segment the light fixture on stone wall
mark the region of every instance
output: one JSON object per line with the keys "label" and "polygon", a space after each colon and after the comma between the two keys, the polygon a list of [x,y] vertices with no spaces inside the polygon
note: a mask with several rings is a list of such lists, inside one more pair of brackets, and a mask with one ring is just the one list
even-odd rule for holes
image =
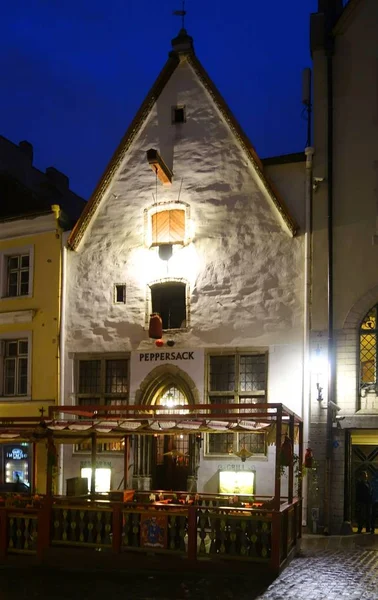
{"label": "light fixture on stone wall", "polygon": [[311,369],[315,382],[316,390],[317,394],[316,399],[320,404],[324,399],[323,394],[324,386],[324,382],[327,381],[327,376],[328,362],[324,353],[318,344],[312,359],[311,363]]}
{"label": "light fixture on stone wall", "polygon": [[164,261],[168,261],[172,256],[173,250],[172,244],[161,244],[163,245],[159,245],[159,258]]}

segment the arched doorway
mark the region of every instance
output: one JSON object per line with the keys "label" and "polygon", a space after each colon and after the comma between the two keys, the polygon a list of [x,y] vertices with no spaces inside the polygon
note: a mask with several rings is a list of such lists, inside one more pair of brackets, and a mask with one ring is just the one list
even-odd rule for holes
{"label": "arched doorway", "polygon": [[[171,490],[182,491],[187,490],[196,492],[196,483],[199,460],[199,445],[195,435],[187,434],[182,430],[174,434],[157,433],[152,437],[148,439],[135,438],[134,449],[134,470],[133,485],[138,489]],[[161,406],[162,410],[161,414],[186,413],[190,414],[190,406],[198,403],[198,392],[194,383],[186,373],[174,365],[167,364],[156,368],[145,378],[136,394],[135,404]]]}
{"label": "arched doorway", "polygon": [[[189,466],[191,450],[191,436],[182,432],[172,435],[156,435],[153,440],[152,459],[152,485],[154,489],[179,490],[186,490],[189,473]],[[164,413],[168,414],[174,412],[174,407],[188,405],[188,401],[186,397],[180,389],[174,385],[171,385],[162,389],[156,400],[156,404],[165,408]],[[185,409],[178,411],[185,414]]]}

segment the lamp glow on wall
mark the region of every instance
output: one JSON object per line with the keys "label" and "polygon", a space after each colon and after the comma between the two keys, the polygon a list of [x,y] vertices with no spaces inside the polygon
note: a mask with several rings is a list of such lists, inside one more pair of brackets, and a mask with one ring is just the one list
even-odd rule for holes
{"label": "lamp glow on wall", "polygon": [[329,364],[327,354],[322,348],[318,345],[312,357],[311,366],[312,378],[315,383],[317,396],[316,399],[319,403],[324,400],[324,391],[326,387],[328,381],[329,369]]}

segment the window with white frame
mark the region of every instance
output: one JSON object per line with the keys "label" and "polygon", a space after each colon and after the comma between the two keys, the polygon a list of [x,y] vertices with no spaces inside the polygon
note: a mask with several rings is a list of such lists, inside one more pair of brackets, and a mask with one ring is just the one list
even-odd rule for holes
{"label": "window with white frame", "polygon": [[30,258],[29,253],[25,254],[13,254],[7,257],[7,275],[6,296],[12,297],[21,296],[27,296],[29,293],[30,265]]}
{"label": "window with white frame", "polygon": [[[250,412],[254,409],[243,409],[242,404],[266,403],[267,363],[267,355],[263,353],[241,353],[237,352],[230,354],[210,354],[207,358],[207,399],[210,404],[225,405],[225,411],[228,404],[236,404],[240,406],[239,413]],[[229,455],[239,451],[243,448],[256,455],[266,455],[266,435],[262,432],[249,433],[235,432],[228,433],[216,433],[207,435],[206,454],[211,455]],[[222,407],[218,412],[222,414]]]}
{"label": "window with white frame", "polygon": [[34,249],[33,244],[28,246],[8,248],[0,251],[0,297],[5,299],[9,297],[28,297],[32,296],[33,290],[33,271]]}
{"label": "window with white frame", "polygon": [[29,370],[28,366],[29,354],[29,343],[28,339],[11,339],[2,341],[3,347],[3,396],[10,397],[26,396],[28,393],[28,388]]}

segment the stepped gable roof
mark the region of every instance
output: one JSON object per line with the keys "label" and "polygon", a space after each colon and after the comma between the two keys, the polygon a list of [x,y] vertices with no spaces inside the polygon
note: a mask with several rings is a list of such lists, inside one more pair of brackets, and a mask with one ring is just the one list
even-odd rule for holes
{"label": "stepped gable roof", "polygon": [[0,135],[0,222],[35,217],[51,213],[51,205],[59,205],[61,212],[61,224],[66,229],[70,229],[78,218],[86,203],[84,199],[75,194],[69,187],[69,178],[54,167],[48,167],[45,173],[36,168],[33,164],[33,147],[30,142],[22,141],[18,145]]}
{"label": "stepped gable roof", "polygon": [[195,54],[191,38],[183,28],[177,37],[171,41],[173,49],[170,53],[167,61],[139,109],[113,155],[92,195],[70,235],[67,243],[74,251],[78,246],[106,191],[111,182],[114,175],[143,125],[157,100],[181,61],[186,60],[192,68],[212,99],[252,164],[269,198],[282,220],[283,224],[290,235],[295,236],[298,226],[275,187],[264,174],[263,165],[248,137],[244,132],[223,98]]}

